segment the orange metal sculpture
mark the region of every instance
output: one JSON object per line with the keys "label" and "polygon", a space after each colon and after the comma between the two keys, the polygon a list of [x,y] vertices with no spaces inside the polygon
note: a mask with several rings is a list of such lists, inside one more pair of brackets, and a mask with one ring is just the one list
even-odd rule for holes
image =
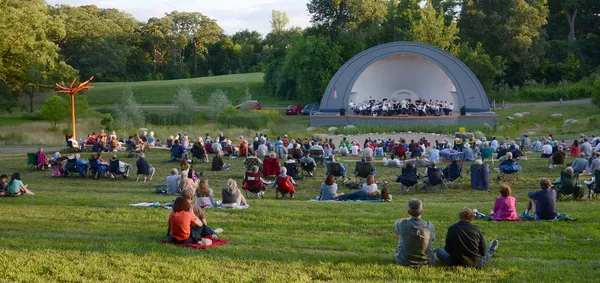
{"label": "orange metal sculpture", "polygon": [[61,85],[57,83],[56,86],[58,88],[56,92],[61,93],[69,94],[71,98],[71,109],[72,127],[73,137],[76,138],[75,110],[75,94],[82,91],[93,88],[93,86],[88,86],[88,84],[94,79],[93,75],[90,79],[77,85],[75,85],[77,78],[74,79],[70,86],[67,86],[63,81]]}

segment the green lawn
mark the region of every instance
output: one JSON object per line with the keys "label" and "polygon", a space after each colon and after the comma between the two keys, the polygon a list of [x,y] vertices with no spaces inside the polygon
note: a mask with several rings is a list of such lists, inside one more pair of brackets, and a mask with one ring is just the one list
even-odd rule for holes
{"label": "green lawn", "polygon": [[[416,196],[424,201],[425,219],[433,222],[438,232],[434,247],[443,246],[447,228],[456,221],[459,209],[466,206],[485,211],[490,210],[497,195],[498,183],[493,182],[491,192],[470,191],[465,175],[464,188],[448,190],[441,194],[414,193],[403,195],[399,193],[399,185],[393,182],[398,170],[377,166],[377,179],[389,182],[394,199],[393,203],[318,203],[306,201],[318,194],[325,168],[317,168],[317,179],[300,181],[296,200],[275,200],[273,190],[269,189],[264,200],[250,200],[251,209],[237,211],[213,209],[207,211],[209,225],[214,228],[220,227],[225,230],[221,237],[232,239],[228,245],[204,251],[175,247],[159,243],[165,236],[169,211],[161,208],[128,207],[130,203],[151,201],[167,202],[174,198],[154,195],[154,185],[162,181],[173,164],[160,163],[168,155],[166,151],[154,150],[148,154],[148,160],[159,169],[154,181],[144,184],[133,180],[85,179],[77,177],[60,179],[50,177],[49,172],[33,172],[25,169],[25,154],[0,154],[0,173],[22,172],[23,181],[35,192],[35,196],[0,199],[0,268],[2,281],[180,281],[231,282],[338,281],[342,282],[391,281],[551,282],[568,281],[593,282],[600,276],[600,212],[597,201],[563,202],[558,204],[559,211],[580,219],[576,222],[541,222],[499,223],[476,221],[488,241],[495,237],[501,240],[499,250],[484,270],[437,266],[416,269],[401,267],[395,264],[394,250],[397,242],[393,227],[394,220],[406,216],[406,201]],[[520,180],[512,183],[519,212],[525,208],[526,193],[535,189],[540,177],[557,177],[560,169],[549,170],[545,162],[539,159],[522,162],[525,169]],[[242,179],[241,162],[232,159],[233,169],[225,172],[205,172],[214,191],[216,199],[220,199],[220,190],[228,178]],[[200,164],[197,169],[202,172],[209,168],[209,164]],[[121,155],[128,163],[136,162]]]}
{"label": "green lawn", "polygon": [[178,88],[185,87],[190,88],[195,99],[199,105],[210,105],[208,99],[211,93],[218,89],[226,91],[231,101],[234,105],[240,103],[244,96],[247,86],[252,94],[252,98],[260,100],[264,105],[273,106],[286,106],[291,102],[272,97],[263,86],[263,73],[252,73],[245,74],[229,75],[188,79],[157,81],[127,82],[104,83],[102,82],[93,83],[94,88],[86,92],[88,102],[92,106],[112,106],[116,101],[123,90],[130,88],[134,93],[137,102],[143,105],[172,105]]}

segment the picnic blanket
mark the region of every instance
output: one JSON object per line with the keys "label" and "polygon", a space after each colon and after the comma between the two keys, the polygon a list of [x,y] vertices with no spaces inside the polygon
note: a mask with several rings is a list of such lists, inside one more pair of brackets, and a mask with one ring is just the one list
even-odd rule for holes
{"label": "picnic blanket", "polygon": [[[566,214],[561,214],[559,213],[555,219],[551,220],[540,220],[543,221],[576,221],[579,219],[570,217]],[[537,220],[534,215],[528,214],[524,214],[524,213],[518,216],[521,218],[521,221],[533,221]],[[492,216],[477,212],[476,215],[476,219],[481,219],[487,221],[493,221]]]}
{"label": "picnic blanket", "polygon": [[138,207],[161,207],[167,209],[172,209],[173,203],[173,202],[164,203],[156,202],[140,202],[142,203],[137,203],[129,204],[129,206]]}
{"label": "picnic blanket", "polygon": [[[320,201],[318,196],[314,198],[307,200],[310,202],[334,202],[338,203],[351,202],[362,202],[369,203],[388,202],[392,202],[392,199],[388,200],[379,199],[365,200],[344,200],[346,201],[330,200]],[[392,195],[390,195],[390,198],[392,198]]]}
{"label": "picnic blanket", "polygon": [[218,239],[214,239],[211,237],[204,237],[210,239],[211,239],[212,243],[210,246],[206,246],[199,244],[175,244],[167,243],[169,242],[163,240],[162,243],[165,244],[174,245],[180,247],[184,247],[198,249],[207,249],[216,247],[221,246],[229,242],[231,240],[229,239],[222,239],[216,238]]}

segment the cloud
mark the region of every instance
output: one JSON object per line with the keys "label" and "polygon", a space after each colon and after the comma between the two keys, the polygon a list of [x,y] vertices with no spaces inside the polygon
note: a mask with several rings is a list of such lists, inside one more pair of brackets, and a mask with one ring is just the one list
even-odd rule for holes
{"label": "cloud", "polygon": [[308,13],[306,9],[306,0],[203,0],[199,1],[187,0],[77,0],[46,0],[49,5],[63,4],[75,6],[88,5],[95,5],[102,8],[116,8],[131,14],[137,19],[141,21],[146,21],[152,17],[162,17],[164,14],[175,10],[191,12],[193,11],[200,12],[218,21],[219,25],[223,28],[226,34],[232,34],[240,30],[247,29],[259,31],[263,35],[270,31],[270,24],[269,22],[272,10],[278,10],[286,12],[290,20],[289,26],[295,26],[306,27],[310,25]]}

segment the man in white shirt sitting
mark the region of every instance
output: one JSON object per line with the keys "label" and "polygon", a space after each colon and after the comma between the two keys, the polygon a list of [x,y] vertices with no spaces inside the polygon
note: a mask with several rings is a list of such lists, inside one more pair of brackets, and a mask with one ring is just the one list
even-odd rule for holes
{"label": "man in white shirt sitting", "polygon": [[550,145],[548,141],[546,141],[544,145],[542,147],[542,153],[541,158],[548,158],[552,157],[553,150],[551,145]]}

